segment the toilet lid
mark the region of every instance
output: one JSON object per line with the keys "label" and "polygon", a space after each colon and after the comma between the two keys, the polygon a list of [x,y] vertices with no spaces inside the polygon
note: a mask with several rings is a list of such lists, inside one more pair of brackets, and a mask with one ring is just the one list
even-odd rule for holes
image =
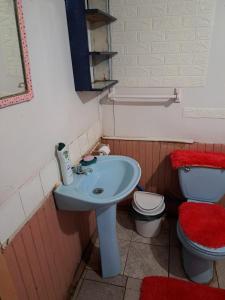
{"label": "toilet lid", "polygon": [[132,205],[135,210],[140,213],[146,215],[156,215],[160,213],[165,209],[164,198],[162,195],[146,192],[140,192],[140,191],[134,193],[134,197]]}
{"label": "toilet lid", "polygon": [[192,241],[209,248],[220,248],[225,246],[225,209],[221,206],[216,204],[200,203],[188,202],[184,202],[179,208],[179,223],[185,235]]}

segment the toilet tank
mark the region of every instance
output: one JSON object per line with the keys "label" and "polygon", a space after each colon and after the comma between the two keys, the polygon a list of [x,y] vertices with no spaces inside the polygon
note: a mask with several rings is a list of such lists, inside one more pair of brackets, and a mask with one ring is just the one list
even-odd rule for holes
{"label": "toilet tank", "polygon": [[221,169],[202,167],[182,167],[178,169],[180,186],[183,194],[187,199],[192,200],[204,202],[209,202],[216,203],[222,198],[225,193],[225,170]]}

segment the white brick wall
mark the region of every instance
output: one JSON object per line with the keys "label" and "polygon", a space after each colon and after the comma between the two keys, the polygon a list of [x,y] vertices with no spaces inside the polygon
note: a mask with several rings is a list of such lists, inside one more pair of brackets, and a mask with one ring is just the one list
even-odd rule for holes
{"label": "white brick wall", "polygon": [[113,60],[113,78],[120,80],[120,86],[145,87],[184,87],[201,86],[205,85],[207,74],[211,35],[213,24],[216,0],[111,0],[111,13],[119,20],[112,25],[112,49],[120,53]]}

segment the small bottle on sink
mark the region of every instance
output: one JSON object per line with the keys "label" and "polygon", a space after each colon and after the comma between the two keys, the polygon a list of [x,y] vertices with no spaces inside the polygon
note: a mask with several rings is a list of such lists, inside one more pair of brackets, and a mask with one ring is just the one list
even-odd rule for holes
{"label": "small bottle on sink", "polygon": [[69,157],[69,153],[67,149],[66,150],[66,145],[63,143],[59,143],[57,148],[57,152],[60,164],[62,176],[63,182],[64,185],[68,185],[72,184],[73,180],[73,176],[72,165],[71,161]]}

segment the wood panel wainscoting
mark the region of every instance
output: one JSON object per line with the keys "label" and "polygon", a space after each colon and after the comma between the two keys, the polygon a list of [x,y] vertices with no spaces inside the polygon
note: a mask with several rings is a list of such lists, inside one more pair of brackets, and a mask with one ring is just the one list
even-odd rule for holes
{"label": "wood panel wainscoting", "polygon": [[[139,162],[142,170],[142,174],[140,184],[144,187],[146,191],[158,193],[163,195],[168,194],[175,195],[179,198],[183,198],[179,186],[177,171],[172,169],[170,161],[169,154],[176,149],[180,149],[201,151],[220,152],[225,153],[225,145],[219,144],[213,144],[193,143],[193,144],[169,142],[142,141],[115,139],[103,139],[102,142],[109,145],[111,150],[111,154],[130,156]],[[224,198],[221,203],[225,204]]]}
{"label": "wood panel wainscoting", "polygon": [[43,205],[16,235],[6,248],[2,252],[0,256],[0,300],[24,300],[28,299],[33,300],[43,300],[47,299],[56,300],[68,299],[70,287],[76,270],[81,260],[81,257],[96,229],[95,212],[61,212],[56,209],[52,194],[44,203]]}

